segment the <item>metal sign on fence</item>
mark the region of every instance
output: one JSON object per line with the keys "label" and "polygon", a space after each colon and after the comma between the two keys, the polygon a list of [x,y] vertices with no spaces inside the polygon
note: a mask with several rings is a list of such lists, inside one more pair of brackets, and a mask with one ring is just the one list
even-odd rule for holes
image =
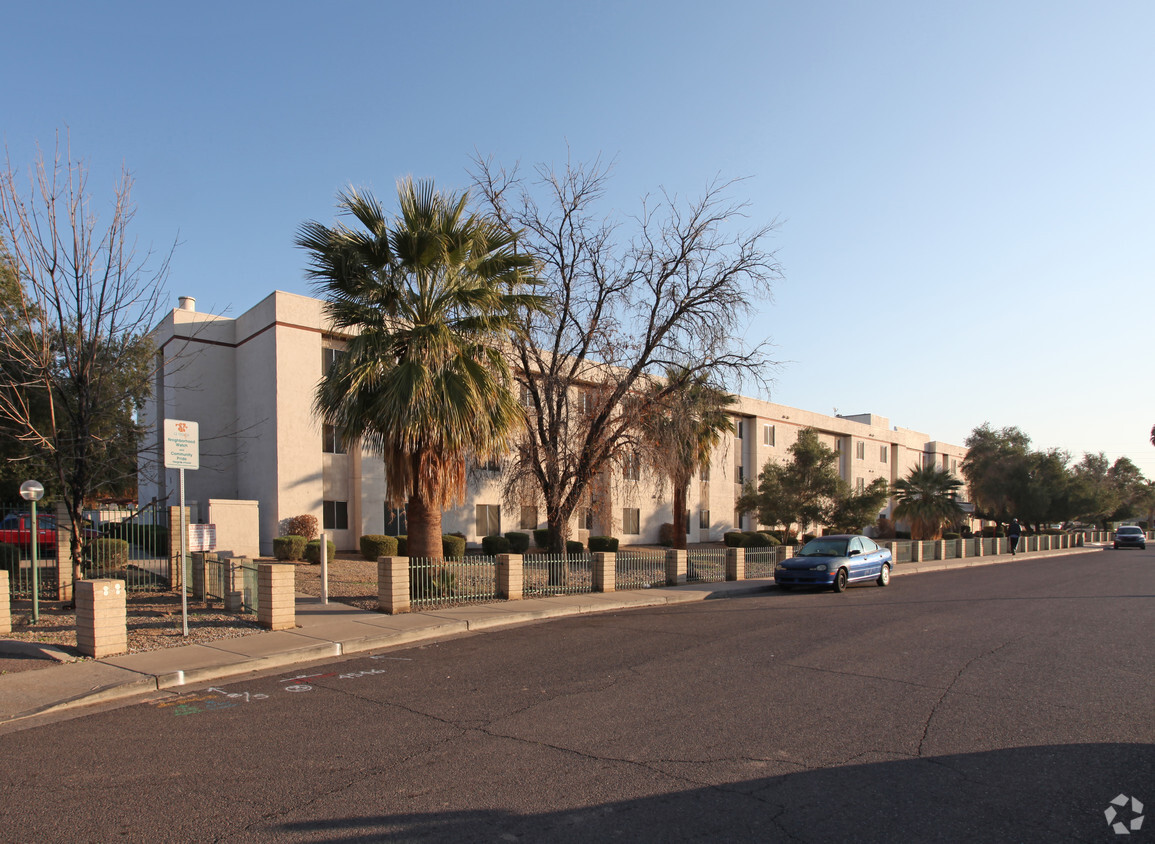
{"label": "metal sign on fence", "polygon": [[188,525],[188,544],[190,552],[197,552],[214,551],[217,545],[216,534],[216,526],[211,524]]}

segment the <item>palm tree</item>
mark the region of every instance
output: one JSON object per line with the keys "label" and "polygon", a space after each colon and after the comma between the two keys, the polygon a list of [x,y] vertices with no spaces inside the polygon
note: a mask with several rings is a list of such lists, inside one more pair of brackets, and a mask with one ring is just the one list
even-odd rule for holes
{"label": "palm tree", "polygon": [[390,505],[406,504],[411,557],[441,558],[441,511],[464,499],[469,458],[483,459],[506,451],[523,418],[501,344],[518,331],[518,315],[526,309],[544,309],[543,299],[529,293],[533,259],[516,251],[514,238],[488,218],[466,213],[467,197],[435,192],[432,182],[399,182],[399,217],[390,221],[371,194],[351,189],[338,195],[338,208],[361,224],[359,228],[308,222],[300,228],[296,243],[311,253],[308,273],[327,300],[326,314],[334,326],[350,334],[344,354],[337,355],[318,387],[313,405],[321,420],[335,429],[346,448],[359,441],[383,457]]}
{"label": "palm tree", "polygon": [[962,481],[954,477],[949,471],[929,465],[919,468],[913,468],[905,479],[898,480],[894,486],[898,503],[894,511],[894,516],[910,523],[912,540],[941,539],[943,527],[954,523],[965,516],[956,499],[958,491],[963,485]]}
{"label": "palm tree", "polygon": [[686,514],[687,488],[701,467],[709,462],[711,452],[721,441],[723,434],[733,431],[733,421],[725,409],[737,402],[736,398],[710,383],[706,373],[692,373],[683,368],[667,369],[665,384],[657,385],[651,410],[643,419],[644,436],[654,456],[654,467],[669,479],[673,488],[673,548],[685,550],[687,533]]}

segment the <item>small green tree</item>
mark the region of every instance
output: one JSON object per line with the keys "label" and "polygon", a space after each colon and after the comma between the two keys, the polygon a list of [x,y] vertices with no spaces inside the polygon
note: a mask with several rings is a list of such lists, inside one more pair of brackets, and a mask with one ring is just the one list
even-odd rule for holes
{"label": "small green tree", "polygon": [[830,525],[838,531],[848,533],[861,533],[866,525],[876,524],[880,511],[885,507],[890,494],[889,484],[885,478],[880,477],[875,479],[861,491],[854,491],[844,480],[840,484],[840,489],[829,518]]}
{"label": "small green tree", "polygon": [[1016,516],[1026,497],[1030,474],[1030,438],[1017,427],[1007,427],[1000,430],[993,430],[987,422],[973,430],[965,442],[968,452],[961,468],[977,511],[981,517],[991,519],[1001,524]]}
{"label": "small green tree", "polygon": [[781,524],[788,529],[794,524],[799,525],[799,534],[805,534],[810,526],[829,522],[839,496],[841,479],[838,473],[838,453],[820,442],[817,430],[807,428],[800,430],[797,440],[787,449],[791,459],[785,463],[768,462],[759,474],[757,487],[747,483],[737,503],[739,512],[757,512],[760,524],[772,526]]}

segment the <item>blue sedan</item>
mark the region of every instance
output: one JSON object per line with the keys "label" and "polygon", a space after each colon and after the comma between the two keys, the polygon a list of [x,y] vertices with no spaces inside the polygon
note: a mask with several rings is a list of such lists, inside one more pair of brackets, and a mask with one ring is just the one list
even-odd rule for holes
{"label": "blue sedan", "polygon": [[825,586],[842,593],[850,583],[873,580],[881,587],[889,584],[893,557],[889,550],[880,546],[868,537],[859,535],[831,535],[813,539],[801,548],[797,554],[777,565],[775,571],[775,582],[782,590],[796,586]]}

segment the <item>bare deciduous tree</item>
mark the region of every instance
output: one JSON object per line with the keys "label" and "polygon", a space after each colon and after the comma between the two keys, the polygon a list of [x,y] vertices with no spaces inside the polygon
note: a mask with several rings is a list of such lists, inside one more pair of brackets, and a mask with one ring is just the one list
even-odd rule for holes
{"label": "bare deciduous tree", "polygon": [[27,446],[42,452],[63,497],[72,526],[71,550],[74,580],[83,573],[82,521],[84,502],[100,489],[121,484],[134,465],[140,433],[137,411],[149,391],[154,366],[149,331],[158,313],[171,251],[149,269],[151,254],[138,255],[128,233],[135,212],[130,200],[131,176],[123,170],[105,223],[100,223],[87,190],[87,167],[58,146],[50,163],[40,152],[23,189],[9,155],[0,176],[0,236],[5,240],[18,278],[17,299],[6,311],[0,327],[5,382],[0,389],[0,427]]}
{"label": "bare deciduous tree", "polygon": [[697,201],[683,202],[665,193],[645,200],[628,237],[618,239],[624,224],[598,215],[610,171],[600,163],[569,165],[559,172],[540,166],[530,181],[478,158],[473,176],[489,209],[518,236],[518,248],[534,254],[554,308],[552,316],[530,315],[515,349],[527,422],[507,478],[513,489],[533,488],[545,508],[551,552],[563,553],[571,517],[578,506],[600,507],[590,498],[612,466],[641,449],[642,419],[664,403],[664,389],[653,387],[668,369],[682,370],[689,379],[705,374],[718,383],[735,384],[750,376],[762,381],[768,364],[768,340],[748,349],[740,340],[752,302],[769,299],[771,282],[782,275],[774,252],[765,245],[775,224],[738,231],[746,206],[727,199],[734,182],[714,182]]}

